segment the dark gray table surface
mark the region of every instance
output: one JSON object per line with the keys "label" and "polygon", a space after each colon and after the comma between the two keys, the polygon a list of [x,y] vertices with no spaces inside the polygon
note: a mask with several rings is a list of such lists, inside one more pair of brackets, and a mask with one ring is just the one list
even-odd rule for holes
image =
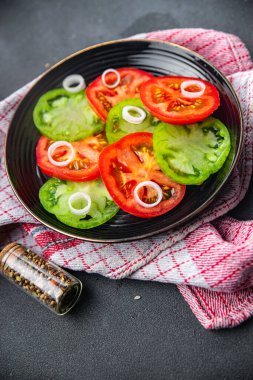
{"label": "dark gray table surface", "polygon": [[[30,380],[41,379],[81,379],[135,379],[253,379],[252,349],[253,345],[253,318],[233,330],[207,331],[203,329],[174,285],[129,280],[113,281],[94,274],[75,273],[87,287],[79,303],[73,311],[64,317],[55,316],[0,277],[0,379]],[[216,29],[239,35],[253,55],[253,2],[244,0],[216,0],[212,1],[198,0],[166,0],[107,1],[100,0],[74,1],[54,0],[50,1],[0,0],[0,100],[45,70],[45,65],[54,63],[65,56],[90,45],[104,41],[117,39],[137,33],[159,29],[183,27],[202,27]],[[231,214],[239,219],[248,219],[253,217],[252,193],[253,187],[252,183],[245,199]],[[140,295],[142,299],[134,300],[135,295]]]}

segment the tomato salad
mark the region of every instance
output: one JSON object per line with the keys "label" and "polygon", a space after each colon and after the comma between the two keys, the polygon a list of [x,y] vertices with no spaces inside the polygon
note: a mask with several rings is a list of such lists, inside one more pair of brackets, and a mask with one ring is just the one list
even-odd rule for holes
{"label": "tomato salad", "polygon": [[63,88],[53,89],[42,96],[36,104],[33,115],[35,125],[42,135],[39,140],[36,149],[37,164],[42,172],[51,178],[40,189],[39,196],[42,206],[62,222],[72,227],[84,229],[96,227],[108,221],[121,209],[137,217],[146,218],[156,217],[168,212],[179,204],[184,197],[187,185],[199,185],[222,167],[229,153],[231,145],[229,132],[226,126],[211,115],[220,105],[219,93],[214,85],[201,79],[175,76],[166,76],[156,77],[145,71],[134,68],[110,69],[106,70],[85,88],[85,79],[77,74],[68,76],[63,82]]}

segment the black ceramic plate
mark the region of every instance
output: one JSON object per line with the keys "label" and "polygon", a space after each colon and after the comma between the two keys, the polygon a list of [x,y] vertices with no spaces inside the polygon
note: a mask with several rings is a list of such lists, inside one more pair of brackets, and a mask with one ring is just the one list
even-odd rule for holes
{"label": "black ceramic plate", "polygon": [[[172,44],[155,41],[139,40],[124,40],[106,43],[83,50],[63,60],[51,69],[36,83],[23,100],[15,114],[9,129],[6,142],[6,165],[9,178],[14,191],[20,201],[34,217],[47,226],[67,235],[90,241],[105,242],[114,242],[134,240],[153,235],[162,232],[186,222],[201,212],[211,202],[222,187],[236,164],[242,144],[243,122],[239,102],[231,85],[217,69],[200,56],[189,50]],[[218,88],[221,98],[221,104],[215,115],[219,118],[228,126],[235,141],[227,161],[221,170],[200,186],[188,186],[185,198],[175,209],[159,217],[148,219],[143,219],[132,216],[121,211],[112,220],[101,226],[87,230],[80,230],[64,225],[53,216],[45,211],[40,204],[38,197],[39,190],[46,179],[36,165],[35,149],[39,134],[33,123],[32,114],[35,105],[40,96],[51,89],[60,87],[64,78],[68,75],[75,73],[83,74],[87,85],[106,69],[113,67],[134,67],[143,69],[155,75],[180,75],[203,78],[211,82]]]}

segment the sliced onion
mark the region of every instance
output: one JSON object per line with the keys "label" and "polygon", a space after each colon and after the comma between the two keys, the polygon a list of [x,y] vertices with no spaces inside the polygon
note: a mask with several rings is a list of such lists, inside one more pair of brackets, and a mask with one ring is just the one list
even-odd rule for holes
{"label": "sliced onion", "polygon": [[[182,95],[185,97],[190,98],[196,98],[202,96],[204,92],[206,87],[204,83],[200,81],[196,80],[188,80],[183,82],[182,82],[180,87]],[[200,91],[193,91],[195,92],[187,91],[186,88],[190,86],[196,86],[200,88]]]}
{"label": "sliced onion", "polygon": [[[122,115],[123,119],[130,123],[134,124],[138,124],[142,123],[145,119],[146,118],[146,114],[144,110],[142,108],[134,106],[124,106],[122,111]],[[131,111],[133,111],[139,114],[139,116],[134,116],[129,113]]]}
{"label": "sliced onion", "polygon": [[[73,147],[69,142],[65,141],[57,141],[55,142],[49,146],[48,151],[48,158],[51,163],[55,166],[62,167],[67,166],[73,159],[75,155],[75,152]],[[63,161],[55,161],[52,156],[55,150],[59,147],[62,147],[60,146],[67,147],[70,149],[70,154],[67,160]]]}
{"label": "sliced onion", "polygon": [[[156,183],[152,181],[144,181],[142,182],[141,182],[135,187],[134,192],[134,197],[137,203],[146,208],[150,208],[154,207],[160,203],[163,197],[163,195],[161,187]],[[157,191],[157,200],[153,203],[146,203],[141,200],[138,193],[139,189],[143,187],[151,187],[155,190]]]}
{"label": "sliced onion", "polygon": [[[88,213],[91,207],[91,199],[89,195],[84,192],[75,192],[69,197],[68,201],[68,205],[71,212],[76,215],[84,215]],[[87,205],[83,208],[82,209],[78,209],[74,208],[72,204],[74,200],[75,201],[79,199],[85,199],[83,200],[87,201]]]}
{"label": "sliced onion", "polygon": [[64,89],[69,92],[73,93],[78,92],[82,90],[86,87],[86,84],[84,79],[81,75],[77,74],[73,74],[68,76],[64,79],[62,84]]}
{"label": "sliced onion", "polygon": [[[110,68],[106,70],[105,70],[102,75],[102,83],[108,88],[113,88],[117,87],[120,82],[120,74],[117,70]],[[114,83],[110,84],[109,85],[106,81],[106,75],[109,73],[114,73],[116,75],[116,79]]]}

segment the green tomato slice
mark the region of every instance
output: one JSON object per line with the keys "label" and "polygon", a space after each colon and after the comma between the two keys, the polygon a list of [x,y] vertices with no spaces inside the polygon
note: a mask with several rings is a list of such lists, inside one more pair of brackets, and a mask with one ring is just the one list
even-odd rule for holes
{"label": "green tomato slice", "polygon": [[89,105],[84,91],[73,93],[68,92],[64,89],[59,88],[50,91],[41,96],[34,109],[33,118],[35,125],[43,136],[44,135],[51,139],[55,140],[76,141],[101,132],[105,128],[103,123]]}
{"label": "green tomato slice", "polygon": [[210,117],[201,122],[187,125],[176,125],[161,123],[155,128],[153,135],[153,140],[155,156],[159,166],[165,174],[176,182],[187,185],[196,185],[200,184],[204,181],[212,174],[218,171],[223,165],[229,153],[231,145],[230,135],[228,129],[220,120]]}
{"label": "green tomato slice", "polygon": [[[108,116],[106,122],[106,136],[109,143],[113,143],[117,141],[126,135],[130,133],[141,132],[153,132],[155,125],[158,125],[159,120],[150,114],[144,106],[140,98],[133,98],[131,99],[123,100],[115,106],[109,111]],[[139,124],[134,124],[127,121],[123,119],[122,114],[123,108],[126,106],[132,106],[141,108],[146,114],[146,118]]]}
{"label": "green tomato slice", "polygon": [[[89,229],[101,225],[110,219],[119,211],[119,207],[113,202],[108,192],[101,179],[87,182],[77,182],[63,181],[55,178],[51,178],[42,186],[39,192],[39,198],[42,205],[46,211],[55,215],[58,220],[69,226],[80,229]],[[89,211],[84,215],[79,215],[73,214],[69,207],[69,197],[76,192],[83,192],[89,195],[91,199],[91,206]],[[82,200],[80,200],[75,202],[75,209],[83,208]]]}

